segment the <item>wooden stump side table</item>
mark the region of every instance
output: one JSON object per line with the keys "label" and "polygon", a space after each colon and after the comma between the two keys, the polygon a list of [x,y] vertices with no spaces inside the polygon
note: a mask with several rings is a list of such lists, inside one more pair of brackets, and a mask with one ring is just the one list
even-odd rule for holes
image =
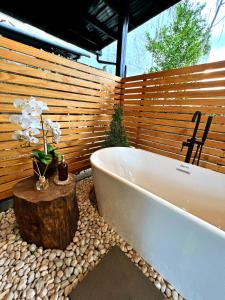
{"label": "wooden stump side table", "polygon": [[22,238],[29,243],[33,243],[44,248],[54,249],[55,248],[64,250],[70,242],[72,242],[77,226],[77,222],[79,218],[79,212],[76,197],[76,189],[75,176],[72,182],[66,185],[57,185],[54,183],[52,177],[49,181],[49,188],[45,191],[37,191],[35,185],[37,180],[33,177],[30,177],[17,183],[13,189],[14,199],[14,209],[16,218]]}

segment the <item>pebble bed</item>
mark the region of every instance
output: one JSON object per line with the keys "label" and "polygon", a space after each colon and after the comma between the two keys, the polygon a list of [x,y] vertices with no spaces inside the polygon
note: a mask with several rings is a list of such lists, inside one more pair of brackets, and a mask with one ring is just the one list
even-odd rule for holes
{"label": "pebble bed", "polygon": [[93,183],[91,178],[87,178],[77,183],[77,197],[80,214],[80,218],[78,222],[78,229],[71,244],[67,247],[65,251],[59,250],[46,250],[33,244],[29,244],[22,240],[16,223],[13,209],[0,213],[0,299],[8,300],[17,299],[56,300],[69,299],[68,295],[98,263],[112,246],[118,245],[121,249],[142,271],[145,276],[149,278],[164,295],[165,299],[176,300],[184,300],[170,284],[169,284],[150,266],[139,256],[137,252],[116,233],[104,220],[90,202],[89,197],[89,193]]}

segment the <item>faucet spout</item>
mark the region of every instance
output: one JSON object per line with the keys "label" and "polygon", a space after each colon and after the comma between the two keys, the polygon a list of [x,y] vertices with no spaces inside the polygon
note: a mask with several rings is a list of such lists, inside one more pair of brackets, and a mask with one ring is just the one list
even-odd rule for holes
{"label": "faucet spout", "polygon": [[198,129],[201,119],[201,115],[203,114],[199,111],[196,111],[193,116],[192,118],[192,122],[196,122],[196,123],[193,134],[192,139],[195,140],[197,133]]}

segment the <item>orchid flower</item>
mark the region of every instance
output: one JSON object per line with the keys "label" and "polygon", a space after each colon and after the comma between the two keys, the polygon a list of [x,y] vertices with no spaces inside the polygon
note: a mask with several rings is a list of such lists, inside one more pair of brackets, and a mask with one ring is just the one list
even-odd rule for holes
{"label": "orchid flower", "polygon": [[14,132],[13,136],[12,136],[14,140],[23,141],[31,143],[38,143],[39,139],[33,136],[30,136],[30,132],[28,130],[20,131],[22,130],[18,130]]}
{"label": "orchid flower", "polygon": [[58,143],[60,140],[61,131],[60,128],[60,124],[49,119],[45,119],[43,120],[44,122],[45,128],[52,131],[52,136],[53,134],[52,141],[54,143]]}
{"label": "orchid flower", "polygon": [[43,111],[48,110],[47,104],[41,101],[37,101],[34,97],[29,97],[31,98],[27,100],[17,99],[14,102],[14,107],[21,109],[21,115],[12,115],[10,118],[11,123],[15,124],[20,125],[23,130],[19,130],[15,131],[12,137],[13,139],[30,143],[38,143],[39,139],[35,136],[39,134],[41,129],[42,131],[43,140],[44,144],[45,152],[47,152],[46,147],[46,140],[47,132],[50,131],[52,132],[52,139],[53,143],[59,143],[61,133],[60,126],[57,122],[54,122],[49,119],[43,119],[42,117]]}

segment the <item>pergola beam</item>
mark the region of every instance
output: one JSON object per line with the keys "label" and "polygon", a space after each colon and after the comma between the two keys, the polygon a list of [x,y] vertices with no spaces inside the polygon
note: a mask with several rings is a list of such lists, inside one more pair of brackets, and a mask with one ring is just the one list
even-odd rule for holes
{"label": "pergola beam", "polygon": [[85,20],[97,29],[104,33],[105,34],[109,35],[107,36],[109,37],[113,40],[117,40],[117,36],[113,31],[108,28],[104,24],[100,22],[96,19],[89,15],[85,17]]}

